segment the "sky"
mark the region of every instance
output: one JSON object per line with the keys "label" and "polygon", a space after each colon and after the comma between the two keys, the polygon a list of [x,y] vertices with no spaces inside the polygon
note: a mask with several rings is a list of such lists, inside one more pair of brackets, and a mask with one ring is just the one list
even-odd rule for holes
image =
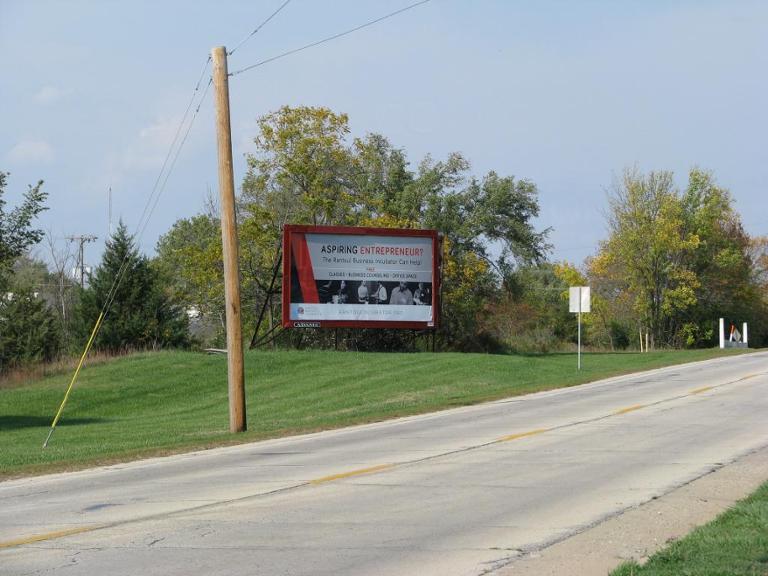
{"label": "sky", "polygon": [[[406,151],[413,168],[429,153],[436,161],[461,151],[477,178],[492,170],[537,184],[541,211],[536,227],[551,228],[552,259],[581,263],[606,236],[607,193],[625,168],[674,171],[678,185],[684,188],[690,167],[711,170],[719,184],[730,190],[749,234],[768,234],[768,186],[768,33],[768,2],[740,0],[433,0],[356,33],[231,77],[230,90],[236,188],[246,171],[245,154],[253,152],[257,118],[284,105],[324,106],[348,114],[353,137],[378,132]],[[151,256],[159,237],[177,220],[203,211],[209,194],[219,194],[212,93],[207,93],[145,230],[137,227],[212,46],[235,47],[285,1],[0,0],[0,170],[11,172],[5,198],[14,206],[27,186],[43,178],[49,207],[38,223],[63,247],[69,235],[96,234],[98,241],[87,246],[86,264],[98,263],[109,228],[108,190],[112,188],[113,222],[122,219]],[[234,71],[410,5],[413,0],[294,0],[229,57],[229,70]]]}

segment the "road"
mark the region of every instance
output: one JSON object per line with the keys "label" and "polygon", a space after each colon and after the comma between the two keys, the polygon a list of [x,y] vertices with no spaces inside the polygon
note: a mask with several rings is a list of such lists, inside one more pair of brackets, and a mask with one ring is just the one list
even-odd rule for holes
{"label": "road", "polygon": [[490,573],[514,560],[522,552],[538,549],[613,515],[672,490],[752,450],[768,445],[768,352],[668,368],[565,389],[388,422],[83,471],[0,483],[0,574],[220,575],[473,575]]}

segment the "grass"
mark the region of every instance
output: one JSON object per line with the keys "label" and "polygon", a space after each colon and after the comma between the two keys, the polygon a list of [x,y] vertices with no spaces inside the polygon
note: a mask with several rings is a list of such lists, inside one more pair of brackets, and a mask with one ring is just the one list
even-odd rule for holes
{"label": "grass", "polygon": [[754,493],[708,524],[696,529],[683,539],[679,540],[652,556],[642,567],[633,562],[625,563],[615,570],[610,576],[768,576],[768,483],[765,483]]}
{"label": "grass", "polygon": [[317,351],[250,352],[246,354],[246,381],[248,432],[236,435],[228,433],[226,357],[189,352],[140,353],[84,368],[48,449],[40,448],[72,374],[64,372],[12,387],[0,388],[0,478],[81,468],[94,465],[332,428],[436,410],[554,388],[565,387],[614,375],[723,355],[717,350],[635,353],[594,353],[583,357],[583,371],[577,372],[575,354],[524,356],[445,353],[432,354],[360,353]]}

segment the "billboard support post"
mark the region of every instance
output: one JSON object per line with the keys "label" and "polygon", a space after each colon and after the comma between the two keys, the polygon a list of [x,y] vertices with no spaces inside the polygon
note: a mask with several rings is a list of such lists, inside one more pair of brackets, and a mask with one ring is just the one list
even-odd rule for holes
{"label": "billboard support post", "polygon": [[226,317],[229,410],[230,432],[242,432],[246,429],[243,350],[241,318],[240,284],[239,280],[237,223],[235,212],[234,183],[228,82],[227,55],[225,47],[219,46],[212,49],[213,81],[215,92],[217,139],[221,211]]}
{"label": "billboard support post", "polygon": [[578,370],[581,370],[581,317],[582,313],[588,313],[591,311],[590,288],[587,286],[569,287],[569,312],[577,314],[578,333],[577,342],[577,364]]}
{"label": "billboard support post", "polygon": [[272,304],[272,297],[276,292],[274,288],[276,280],[282,264],[282,250],[280,245],[278,245],[275,262],[273,270],[272,278],[261,309],[259,315],[250,344],[249,349],[254,349],[259,343],[260,338],[258,334],[264,317],[265,311],[269,310],[270,324],[270,332],[273,327],[271,306]]}

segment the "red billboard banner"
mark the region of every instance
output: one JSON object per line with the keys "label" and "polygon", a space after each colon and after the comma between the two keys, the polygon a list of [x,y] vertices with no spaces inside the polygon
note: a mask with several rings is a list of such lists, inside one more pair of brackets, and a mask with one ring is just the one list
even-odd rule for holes
{"label": "red billboard banner", "polygon": [[326,226],[286,225],[283,232],[283,260],[282,321],[284,327],[336,327],[434,329],[438,324],[439,264],[439,240],[437,230],[423,230]]}

